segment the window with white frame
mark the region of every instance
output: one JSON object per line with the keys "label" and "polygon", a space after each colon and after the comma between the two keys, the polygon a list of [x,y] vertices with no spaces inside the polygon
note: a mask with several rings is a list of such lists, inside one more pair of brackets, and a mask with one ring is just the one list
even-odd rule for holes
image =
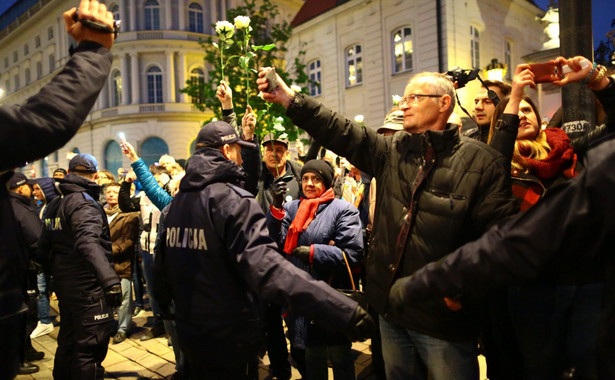
{"label": "window with white frame", "polygon": [[48,40],[49,40],[53,39],[54,35],[54,32],[53,27],[49,27],[48,30]]}
{"label": "window with white frame", "polygon": [[405,26],[394,31],[392,37],[393,59],[393,73],[399,73],[413,70],[413,52],[412,29],[410,26]]}
{"label": "window with white frame", "polygon": [[363,77],[362,68],[363,70],[362,53],[362,46],[359,44],[347,48],[345,53],[346,61],[346,86],[349,87],[362,84]]}
{"label": "window with white frame", "polygon": [[31,78],[31,73],[29,68],[26,68],[25,71],[25,83],[26,85],[30,84]]}
{"label": "window with white frame", "polygon": [[163,103],[162,74],[160,67],[155,66],[151,66],[147,71],[147,85],[148,103]]}
{"label": "window with white frame", "polygon": [[120,71],[115,71],[112,76],[112,91],[111,106],[114,107],[118,106],[122,104],[122,79]]}
{"label": "window with white frame", "polygon": [[204,31],[203,23],[204,15],[203,9],[201,5],[195,2],[190,3],[188,8],[189,18],[189,31],[199,33],[203,33]]}
{"label": "window with white frame", "polygon": [[193,86],[197,86],[197,90],[196,95],[192,97],[192,103],[198,103],[200,104],[204,102],[203,90],[204,82],[205,78],[203,70],[196,68],[191,71],[190,76],[190,81]]}
{"label": "window with white frame", "polygon": [[53,72],[53,71],[55,68],[55,58],[54,54],[50,54],[48,59],[49,65],[49,73]]}
{"label": "window with white frame", "polygon": [[506,39],[505,44],[505,51],[504,56],[506,68],[506,78],[508,81],[512,81],[512,73],[513,69],[512,62],[512,43]]}
{"label": "window with white frame", "polygon": [[311,97],[312,96],[317,96],[321,95],[321,64],[320,60],[312,60],[308,65],[308,76],[310,80],[309,87]]}
{"label": "window with white frame", "polygon": [[145,3],[145,30],[160,30],[160,6],[158,0],[147,0]]}
{"label": "window with white frame", "polygon": [[37,80],[41,78],[42,76],[42,63],[41,61],[37,61],[36,64],[36,78]]}
{"label": "window with white frame", "polygon": [[119,20],[121,19],[119,6],[116,4],[111,4],[109,8],[109,11],[112,13],[114,21],[115,20]]}
{"label": "window with white frame", "polygon": [[472,68],[480,68],[480,32],[475,26],[471,25],[470,28],[471,50],[471,62]]}
{"label": "window with white frame", "polygon": [[16,92],[20,87],[20,79],[18,74],[14,76],[14,88]]}

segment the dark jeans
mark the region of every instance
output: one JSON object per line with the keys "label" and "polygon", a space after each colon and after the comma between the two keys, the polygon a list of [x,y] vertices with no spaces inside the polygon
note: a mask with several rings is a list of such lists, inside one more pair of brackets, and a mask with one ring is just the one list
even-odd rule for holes
{"label": "dark jeans", "polygon": [[575,377],[587,379],[596,378],[596,343],[603,296],[603,284],[593,284],[578,286],[560,286],[549,284],[533,284],[520,287],[510,287],[509,297],[511,316],[523,357],[525,380],[541,380],[562,379],[562,373],[567,372],[574,367]]}
{"label": "dark jeans", "polygon": [[143,308],[144,305],[143,300],[143,294],[144,292],[142,275],[141,260],[142,254],[140,248],[137,248],[137,253],[134,258],[134,261],[132,266],[133,270],[131,279],[134,290],[134,307],[139,307]]}
{"label": "dark jeans", "polygon": [[291,372],[290,363],[288,359],[288,352],[286,339],[284,333],[280,306],[275,304],[267,304],[265,325],[266,333],[266,346],[270,362],[270,370],[273,376],[283,379],[289,379],[291,376]]}
{"label": "dark jeans", "polygon": [[356,380],[354,366],[354,362],[351,349],[351,343],[332,346],[307,346],[305,352],[307,375],[307,380],[328,380],[328,365],[327,361],[330,360],[332,367],[335,380]]}
{"label": "dark jeans", "polygon": [[[160,309],[153,290],[153,279],[152,270],[153,258],[153,254],[146,251],[142,251],[142,257],[143,275],[144,275],[147,287],[147,291],[151,308],[154,315],[161,315]],[[162,327],[162,322],[155,318],[154,319],[154,326]]]}

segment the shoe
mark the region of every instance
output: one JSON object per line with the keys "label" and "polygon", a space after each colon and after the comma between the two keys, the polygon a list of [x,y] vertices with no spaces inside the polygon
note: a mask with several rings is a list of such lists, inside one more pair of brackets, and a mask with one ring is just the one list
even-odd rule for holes
{"label": "shoe", "polygon": [[138,306],[134,308],[133,313],[133,317],[137,317],[144,313],[146,311],[141,307]]}
{"label": "shoe", "polygon": [[39,371],[39,366],[31,363],[27,361],[24,361],[24,362],[20,364],[20,368],[19,369],[18,374],[23,375],[31,374],[36,373]]}
{"label": "shoe", "polygon": [[125,332],[123,331],[118,331],[114,337],[113,338],[113,344],[117,344],[123,342],[127,337]]}
{"label": "shoe", "polygon": [[37,351],[32,347],[31,346],[28,350],[27,348],[24,356],[26,361],[28,362],[37,361],[43,359],[46,353]]}
{"label": "shoe", "polygon": [[165,330],[163,326],[154,326],[145,334],[140,338],[140,341],[146,341],[160,336],[164,334],[165,334]]}
{"label": "shoe", "polygon": [[36,327],[32,332],[30,336],[31,340],[32,339],[45,335],[46,335],[54,331],[54,327],[53,323],[42,323],[39,321]]}

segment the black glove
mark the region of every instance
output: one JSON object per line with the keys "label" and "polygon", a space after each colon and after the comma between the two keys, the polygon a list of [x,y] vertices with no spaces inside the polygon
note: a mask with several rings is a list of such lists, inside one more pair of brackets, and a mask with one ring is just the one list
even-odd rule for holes
{"label": "black glove", "polygon": [[298,246],[292,250],[291,255],[294,256],[298,259],[304,263],[308,264],[310,259],[311,247],[309,246]]}
{"label": "black glove", "polygon": [[406,278],[400,278],[394,282],[389,292],[388,299],[388,307],[393,311],[399,312],[402,311],[406,302],[405,290]]}
{"label": "black glove", "polygon": [[280,177],[274,181],[270,189],[273,199],[272,205],[278,209],[282,209],[284,201],[284,198],[288,190],[287,185],[287,177]]}
{"label": "black glove", "polygon": [[364,341],[372,336],[372,334],[375,330],[375,323],[371,316],[367,312],[367,311],[360,306],[357,306],[353,316],[346,328],[343,334],[351,341]]}
{"label": "black glove", "polygon": [[105,290],[105,296],[107,303],[110,307],[118,307],[121,305],[122,301],[122,291],[121,286],[120,284],[116,284]]}

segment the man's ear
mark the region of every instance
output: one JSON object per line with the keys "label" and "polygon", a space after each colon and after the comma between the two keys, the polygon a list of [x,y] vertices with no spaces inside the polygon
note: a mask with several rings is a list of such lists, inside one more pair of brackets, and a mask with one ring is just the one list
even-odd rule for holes
{"label": "man's ear", "polygon": [[452,99],[450,95],[446,94],[441,97],[442,103],[440,110],[441,112],[445,112],[449,110],[451,106]]}
{"label": "man's ear", "polygon": [[231,158],[231,154],[230,156],[231,149],[229,144],[222,145],[219,149],[222,153],[226,159],[230,160]]}

